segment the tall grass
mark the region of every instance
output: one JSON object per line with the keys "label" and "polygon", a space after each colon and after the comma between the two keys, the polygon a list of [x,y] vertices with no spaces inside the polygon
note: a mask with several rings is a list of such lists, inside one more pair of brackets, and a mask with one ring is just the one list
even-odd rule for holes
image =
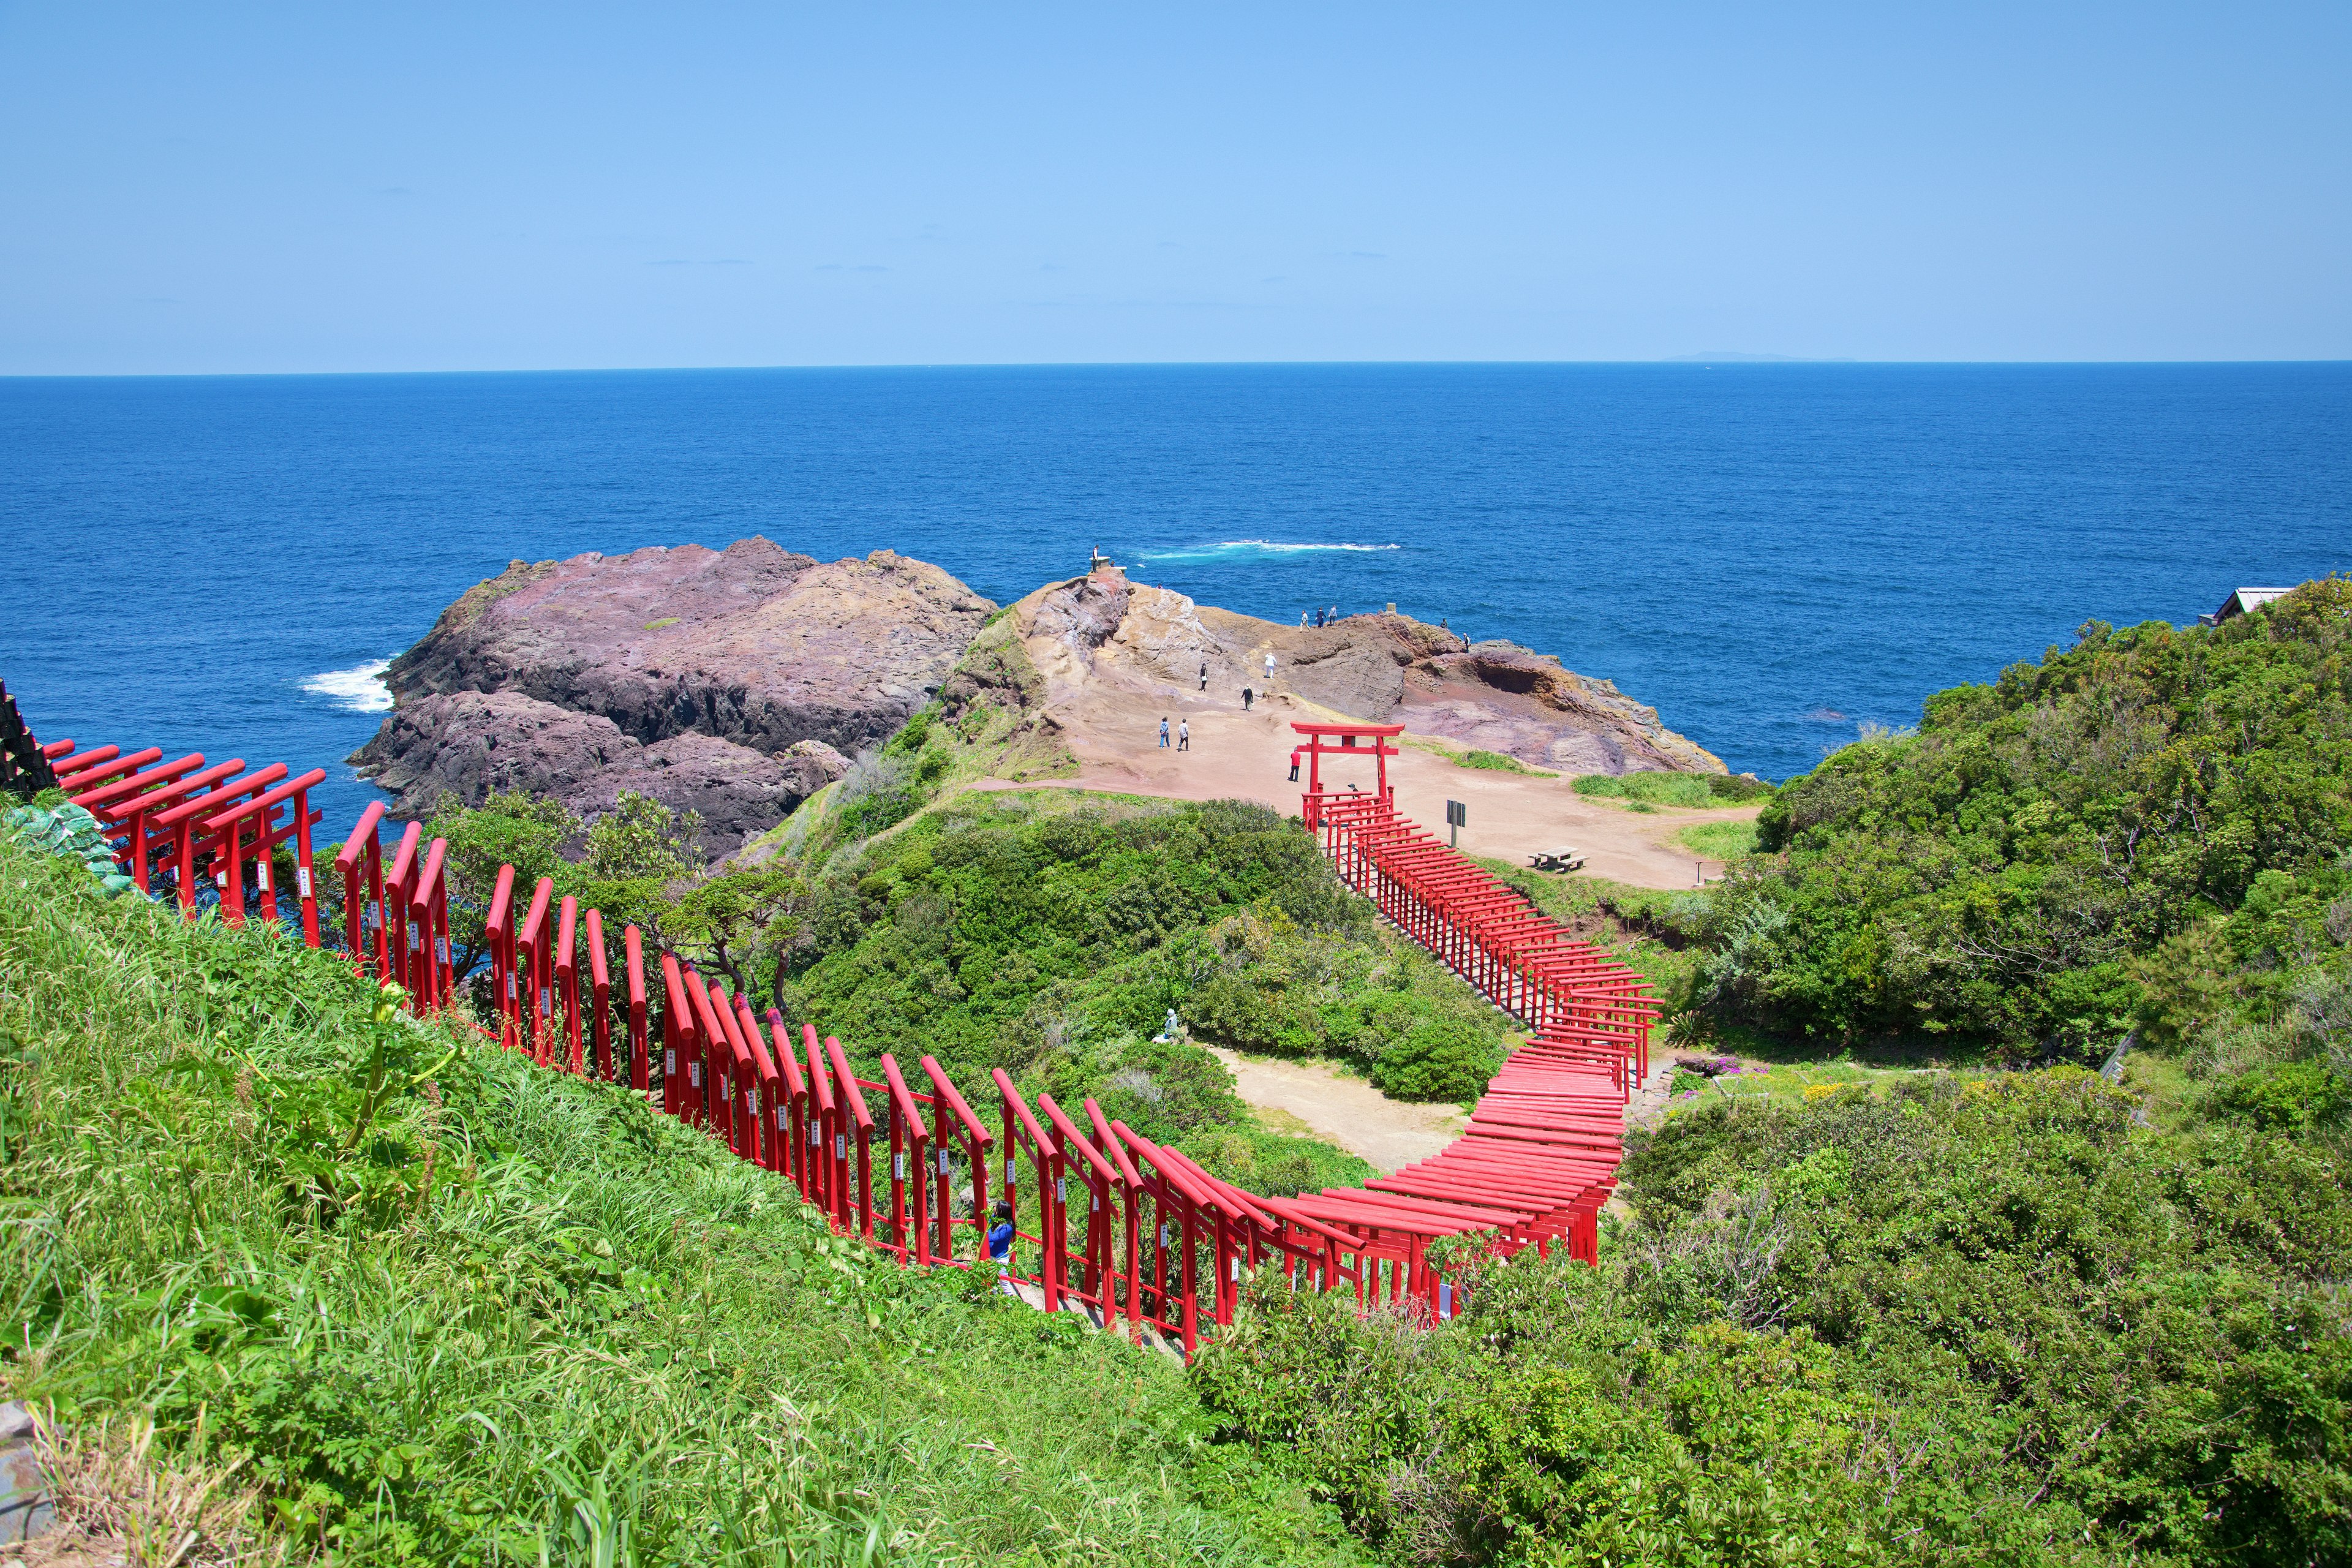
{"label": "tall grass", "polygon": [[1582,796],[1622,799],[1640,806],[1665,805],[1686,808],[1699,808],[1765,800],[1774,793],[1771,786],[1740,775],[1636,771],[1623,775],[1585,774],[1575,777],[1571,787]]}
{"label": "tall grass", "polygon": [[152,1413],[163,1450],[260,1483],[268,1530],[305,1555],[342,1563],[682,1564],[915,1561],[1234,1563],[1352,1560],[1333,1522],[1241,1451],[1207,1447],[1208,1426],[1175,1365],[996,1296],[985,1275],[906,1272],[816,1225],[789,1187],[614,1088],[546,1074],[459,1031],[393,1014],[335,958],[129,899],[108,904],[82,868],[0,841],[0,1370],[14,1394],[52,1403],[68,1426],[120,1413]]}

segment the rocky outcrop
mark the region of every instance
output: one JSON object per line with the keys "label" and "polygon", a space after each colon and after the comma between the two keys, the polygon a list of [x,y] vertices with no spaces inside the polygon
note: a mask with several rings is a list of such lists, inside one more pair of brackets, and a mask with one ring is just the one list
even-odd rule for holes
{"label": "rocky outcrop", "polygon": [[714,851],[767,827],[847,765],[844,758],[887,737],[934,695],[994,605],[938,567],[887,551],[824,564],[755,536],[716,552],[697,545],[511,565],[506,573],[467,591],[385,674],[396,708],[375,739],[351,760],[415,815],[446,793],[477,803],[491,787],[541,789],[593,816],[627,787],[705,814]]}
{"label": "rocky outcrop", "polygon": [[[1663,725],[1655,709],[1625,696],[1609,680],[1590,679],[1565,668],[1558,658],[1503,642],[1482,642],[1462,649],[1417,657],[1406,668],[1406,693],[1399,707],[1413,731],[1455,739],[1472,747],[1510,754],[1533,764],[1573,774],[1654,771],[1724,773],[1727,766],[1714,754]],[[1360,617],[1383,621],[1401,617]]]}
{"label": "rocky outcrop", "polygon": [[422,815],[446,795],[477,805],[491,792],[518,790],[551,796],[590,820],[613,809],[624,789],[701,815],[705,850],[721,855],[780,820],[809,796],[848,772],[849,761],[823,742],[803,742],[772,756],[700,733],[685,733],[646,745],[600,715],[581,713],[514,692],[465,692],[425,697],[402,706],[352,761],[398,800],[403,815]]}
{"label": "rocky outcrop", "polygon": [[1012,614],[1036,669],[1066,694],[1090,681],[1164,689],[1177,695],[1196,691],[1205,665],[1211,689],[1229,696],[1243,687],[1269,690],[1265,658],[1276,659],[1270,688],[1368,722],[1404,722],[1410,731],[1509,754],[1536,766],[1572,773],[1653,771],[1725,772],[1721,760],[1663,725],[1655,710],[1623,695],[1610,682],[1577,675],[1554,658],[1503,642],[1469,643],[1447,631],[1394,614],[1351,616],[1325,627],[1291,627],[1203,605],[1172,591],[1132,583],[1115,567],[1039,589],[1015,605]]}

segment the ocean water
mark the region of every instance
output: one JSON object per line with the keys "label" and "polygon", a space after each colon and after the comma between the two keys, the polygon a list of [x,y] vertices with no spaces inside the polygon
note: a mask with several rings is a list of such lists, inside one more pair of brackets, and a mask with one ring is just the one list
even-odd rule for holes
{"label": "ocean water", "polygon": [[1202,601],[1293,623],[1305,607],[1398,608],[1478,637],[1507,637],[1616,683],[1737,768],[1779,779],[1807,769],[1866,722],[1914,722],[1923,696],[2069,640],[2083,621],[2190,620],[2240,584],[2287,584],[2352,566],[2352,365],[1936,366],[1672,364],[982,368],[0,381],[0,672],[38,732],[330,768],[324,835],[335,838],[371,793],[341,761],[373,732],[390,701],[374,674],[464,588],[518,559],[764,535],[824,560],[886,547],[938,563],[1000,602],[1084,568],[1091,547]]}

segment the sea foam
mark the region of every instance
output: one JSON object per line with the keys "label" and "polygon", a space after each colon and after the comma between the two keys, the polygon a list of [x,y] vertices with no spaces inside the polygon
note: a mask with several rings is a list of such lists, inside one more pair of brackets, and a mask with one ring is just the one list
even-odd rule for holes
{"label": "sea foam", "polygon": [[358,713],[387,711],[394,707],[393,695],[381,679],[391,662],[387,658],[342,669],[324,672],[303,679],[299,685],[304,691],[331,700],[339,708]]}

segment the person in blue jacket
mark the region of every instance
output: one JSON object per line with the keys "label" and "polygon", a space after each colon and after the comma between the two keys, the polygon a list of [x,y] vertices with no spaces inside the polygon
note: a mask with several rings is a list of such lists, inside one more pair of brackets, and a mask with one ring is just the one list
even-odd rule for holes
{"label": "person in blue jacket", "polygon": [[998,1264],[1000,1286],[1008,1294],[1015,1294],[1010,1278],[1012,1252],[1015,1231],[1009,1203],[1000,1200],[992,1205],[991,1225],[987,1234],[988,1256]]}

